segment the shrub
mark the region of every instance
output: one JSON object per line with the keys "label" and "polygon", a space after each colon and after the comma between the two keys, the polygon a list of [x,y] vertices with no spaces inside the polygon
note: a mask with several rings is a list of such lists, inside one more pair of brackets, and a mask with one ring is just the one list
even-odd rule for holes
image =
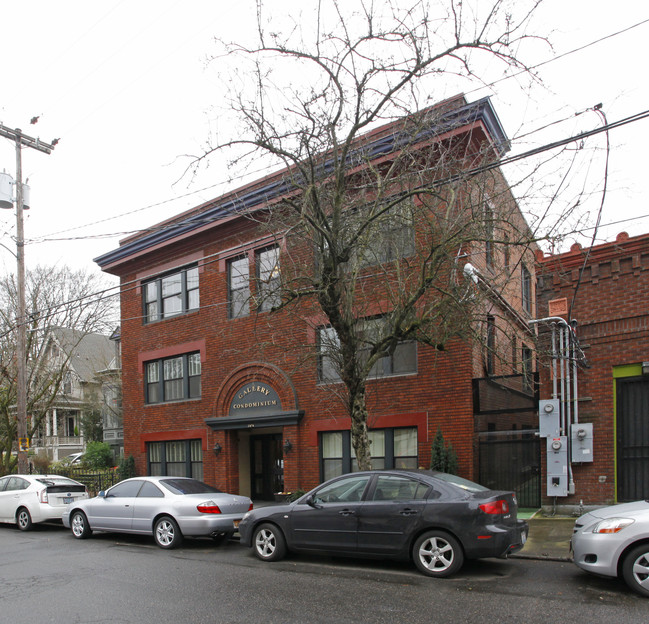
{"label": "shrub", "polygon": [[113,455],[112,450],[109,444],[102,442],[90,442],[87,445],[83,460],[84,464],[91,468],[98,469],[111,467],[113,464]]}
{"label": "shrub", "polygon": [[446,446],[441,429],[439,427],[432,444],[431,455],[431,460],[430,469],[451,474],[457,474],[458,470],[458,464],[457,455],[450,443]]}
{"label": "shrub", "polygon": [[137,476],[135,466],[135,461],[133,456],[129,454],[128,458],[122,458],[119,463],[117,472],[118,474],[119,480],[123,480],[129,478]]}

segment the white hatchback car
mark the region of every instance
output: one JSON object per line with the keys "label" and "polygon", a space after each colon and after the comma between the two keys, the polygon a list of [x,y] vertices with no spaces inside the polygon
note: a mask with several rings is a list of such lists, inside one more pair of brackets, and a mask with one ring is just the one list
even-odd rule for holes
{"label": "white hatchback car", "polygon": [[61,520],[64,511],[73,503],[88,498],[87,488],[82,484],[69,478],[57,475],[8,475],[0,478],[0,522],[16,524],[19,529],[25,531],[30,529],[33,523],[38,523],[51,520]]}

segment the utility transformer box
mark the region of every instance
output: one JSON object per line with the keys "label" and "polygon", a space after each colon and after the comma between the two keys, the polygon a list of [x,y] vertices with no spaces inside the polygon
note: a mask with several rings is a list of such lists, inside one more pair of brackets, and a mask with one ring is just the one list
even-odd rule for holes
{"label": "utility transformer box", "polygon": [[547,437],[547,496],[552,497],[563,497],[568,496],[568,436]]}
{"label": "utility transformer box", "polygon": [[558,399],[539,400],[539,437],[552,438],[560,436],[560,403]]}
{"label": "utility transformer box", "polygon": [[572,463],[576,463],[593,462],[593,423],[576,423],[571,426],[571,459]]}

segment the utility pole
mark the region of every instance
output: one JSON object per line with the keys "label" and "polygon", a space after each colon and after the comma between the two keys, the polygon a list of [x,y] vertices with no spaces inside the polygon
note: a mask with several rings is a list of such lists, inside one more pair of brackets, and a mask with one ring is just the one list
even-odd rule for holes
{"label": "utility pole", "polygon": [[25,474],[28,470],[27,451],[29,446],[28,441],[26,403],[27,394],[26,349],[26,334],[27,330],[25,308],[25,272],[23,206],[22,160],[21,153],[22,146],[29,147],[48,154],[53,150],[55,143],[49,144],[23,134],[20,129],[11,130],[0,123],[0,135],[14,141],[16,146],[16,209],[17,231],[16,238],[17,278],[17,348],[16,352],[17,366],[17,422],[18,444],[17,453],[19,474]]}

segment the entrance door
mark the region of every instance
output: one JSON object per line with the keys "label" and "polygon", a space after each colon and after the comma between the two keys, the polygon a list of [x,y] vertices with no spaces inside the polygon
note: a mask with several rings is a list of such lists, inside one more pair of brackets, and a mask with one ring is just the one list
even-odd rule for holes
{"label": "entrance door", "polygon": [[282,436],[279,434],[251,436],[250,441],[251,475],[251,499],[256,500],[273,500],[274,493],[284,491]]}
{"label": "entrance door", "polygon": [[646,498],[649,485],[649,426],[647,426],[647,415],[649,411],[649,381],[643,377],[618,379],[617,384],[617,498],[619,502],[640,500]]}

